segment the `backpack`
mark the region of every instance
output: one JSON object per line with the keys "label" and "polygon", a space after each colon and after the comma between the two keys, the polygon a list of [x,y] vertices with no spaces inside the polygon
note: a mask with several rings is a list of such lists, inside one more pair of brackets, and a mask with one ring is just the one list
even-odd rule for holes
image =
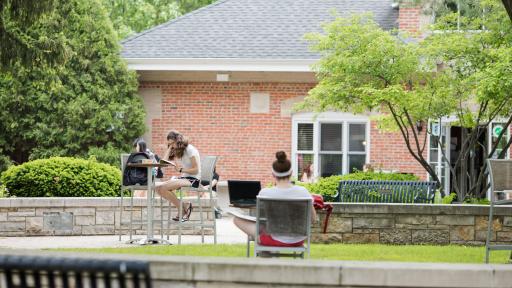
{"label": "backpack", "polygon": [[312,194],[314,208],[317,210],[323,210],[326,212],[326,216],[324,222],[323,229],[322,227],[322,231],[325,235],[327,229],[329,218],[332,212],[333,208],[332,204],[328,204],[324,203],[322,195],[314,194]]}
{"label": "backpack", "polygon": [[142,163],[142,161],[146,159],[150,159],[149,154],[142,152],[136,152],[130,154],[127,160],[124,171],[123,176],[123,186],[129,186],[138,184],[143,185],[147,185],[147,168],[143,167],[128,167],[128,164],[133,163],[133,164],[138,163]]}

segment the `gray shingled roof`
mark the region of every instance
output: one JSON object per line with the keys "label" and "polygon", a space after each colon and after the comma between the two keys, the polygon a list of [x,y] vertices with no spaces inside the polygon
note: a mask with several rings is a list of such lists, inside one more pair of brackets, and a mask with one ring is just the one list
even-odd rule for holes
{"label": "gray shingled roof", "polygon": [[397,28],[398,11],[391,7],[392,0],[221,0],[213,4],[200,9],[136,35],[122,42],[123,49],[122,56],[126,58],[240,58],[263,59],[314,59],[319,58],[318,54],[309,51],[308,44],[303,37],[306,32],[321,31],[320,24],[333,19],[332,12],[334,8],[341,15],[347,15],[353,13],[372,12],[376,21],[385,29]]}

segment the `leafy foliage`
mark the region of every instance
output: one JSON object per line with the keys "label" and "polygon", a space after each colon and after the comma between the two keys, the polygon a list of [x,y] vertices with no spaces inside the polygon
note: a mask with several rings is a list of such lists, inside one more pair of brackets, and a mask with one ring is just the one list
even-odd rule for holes
{"label": "leafy foliage", "polygon": [[306,183],[298,182],[298,185],[304,186],[310,193],[315,194],[319,194],[325,197],[327,202],[333,200],[333,196],[337,194],[338,185],[341,180],[383,180],[406,181],[416,181],[420,179],[417,176],[409,174],[390,173],[370,172],[359,172],[343,175],[335,175],[333,176],[320,178],[317,182],[313,183]]}
{"label": "leafy foliage", "polygon": [[108,164],[115,167],[121,168],[121,163],[120,156],[122,153],[126,153],[126,150],[121,149],[114,147],[110,144],[108,144],[104,147],[90,147],[90,148],[87,154],[88,158],[93,158],[102,163]]}
{"label": "leafy foliage", "polygon": [[209,4],[213,3],[216,0],[110,0],[104,2],[113,25],[121,40],[136,33],[149,29]]}
{"label": "leafy foliage", "polygon": [[484,165],[477,170],[461,171],[472,165],[463,165],[465,159],[482,145],[479,141],[487,127],[495,120],[505,123],[499,136],[492,144],[491,149],[483,148],[484,158],[491,157],[503,158],[511,144],[512,140],[501,141],[512,122],[512,79],[510,75],[512,64],[512,24],[499,0],[481,0],[478,4],[486,14],[461,16],[465,27],[485,27],[485,31],[453,31],[452,18],[440,18],[434,28],[445,33],[433,33],[423,41],[402,41],[407,35],[397,34],[393,31],[384,31],[367,15],[358,15],[347,18],[338,18],[324,26],[324,33],[311,34],[306,37],[312,42],[312,49],[322,54],[322,58],[315,67],[319,82],[299,108],[320,111],[336,110],[357,113],[365,111],[373,111],[381,113],[378,119],[380,128],[399,130],[411,156],[426,170],[434,181],[441,183],[438,176],[425,157],[427,136],[432,135],[430,129],[421,134],[416,130],[416,123],[427,123],[432,119],[458,117],[458,122],[452,124],[463,128],[468,135],[462,144],[456,160],[451,163],[450,159],[444,158],[451,171],[453,189],[462,201],[466,196],[481,197],[486,191],[485,161],[473,162],[474,165]]}
{"label": "leafy foliage", "polygon": [[[129,143],[144,132],[144,115],[143,104],[137,94],[137,83],[135,73],[129,70],[119,56],[120,48],[114,31],[105,11],[98,1],[71,0],[61,3],[52,14],[35,24],[36,29],[31,32],[38,35],[57,34],[65,38],[72,51],[71,57],[62,65],[53,67],[41,64],[30,69],[17,62],[11,72],[0,73],[0,110],[9,112],[0,114],[0,130],[3,134],[0,138],[0,149],[16,163],[22,163],[30,159],[46,158],[51,156],[86,155],[91,147],[103,147],[109,143],[113,147],[129,149]],[[59,23],[59,26],[44,26],[48,21]]]}
{"label": "leafy foliage", "polygon": [[67,48],[65,38],[59,33],[34,33],[34,31],[41,22],[46,26],[55,26],[57,23],[51,20],[51,16],[58,2],[54,0],[40,0],[36,1],[16,0],[1,0],[0,5],[0,71],[12,71],[13,66],[17,61],[26,67],[31,67],[42,63],[53,64],[60,63],[66,59]]}
{"label": "leafy foliage", "polygon": [[99,163],[94,160],[88,160],[65,157],[55,157],[47,159],[43,159],[27,162],[21,165],[13,166],[3,173],[1,178],[2,182],[6,187],[10,196],[25,197],[89,197],[112,196],[118,195],[121,178],[121,174],[120,170],[107,164]]}

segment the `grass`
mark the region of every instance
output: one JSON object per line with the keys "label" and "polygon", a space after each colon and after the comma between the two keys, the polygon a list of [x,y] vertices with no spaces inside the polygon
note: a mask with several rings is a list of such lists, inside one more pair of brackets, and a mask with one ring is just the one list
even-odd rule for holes
{"label": "grass", "polygon": [[[454,263],[484,263],[485,247],[479,247],[460,246],[402,245],[360,244],[313,244],[311,250],[311,258],[322,260],[345,260],[368,261],[388,261],[411,262]],[[123,248],[79,249],[58,249],[62,251],[68,251],[102,253],[133,254],[170,255],[174,255],[226,257],[245,257],[246,250],[246,246],[241,244],[233,245],[220,244],[216,245],[206,244],[204,245],[183,245],[161,246],[143,246]],[[511,251],[496,251],[491,253],[491,263],[507,263]]]}

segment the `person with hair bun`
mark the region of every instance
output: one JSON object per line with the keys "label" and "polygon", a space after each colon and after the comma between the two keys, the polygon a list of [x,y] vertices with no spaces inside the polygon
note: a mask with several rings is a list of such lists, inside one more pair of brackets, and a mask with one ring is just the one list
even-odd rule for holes
{"label": "person with hair bun", "polygon": [[[272,165],[272,173],[276,181],[276,185],[274,187],[262,189],[259,194],[261,196],[280,198],[300,199],[307,198],[313,198],[307,189],[301,186],[293,185],[290,180],[292,174],[291,163],[287,158],[286,152],[282,151],[276,152],[276,159]],[[262,245],[286,247],[291,247],[302,246],[305,239],[304,237],[293,237],[277,236],[266,234],[265,231],[260,231],[260,242]],[[256,222],[236,217],[235,217],[233,221],[237,227],[250,236],[255,237],[256,233]],[[311,206],[312,222],[316,221],[316,213],[313,205]]]}
{"label": "person with hair bun", "polygon": [[[169,201],[177,207],[179,207],[179,200],[174,191],[183,187],[191,187],[198,188],[200,183],[201,173],[200,166],[201,168],[199,152],[193,145],[189,144],[185,136],[176,131],[172,131],[167,135],[168,147],[163,159],[176,162],[174,168],[177,172],[181,173],[180,177],[174,178],[174,177],[167,181],[163,182],[157,184],[156,191],[161,196]],[[192,203],[189,202],[184,204],[182,217],[181,221],[188,221],[192,211]],[[171,218],[175,221],[180,221],[179,216]]]}

